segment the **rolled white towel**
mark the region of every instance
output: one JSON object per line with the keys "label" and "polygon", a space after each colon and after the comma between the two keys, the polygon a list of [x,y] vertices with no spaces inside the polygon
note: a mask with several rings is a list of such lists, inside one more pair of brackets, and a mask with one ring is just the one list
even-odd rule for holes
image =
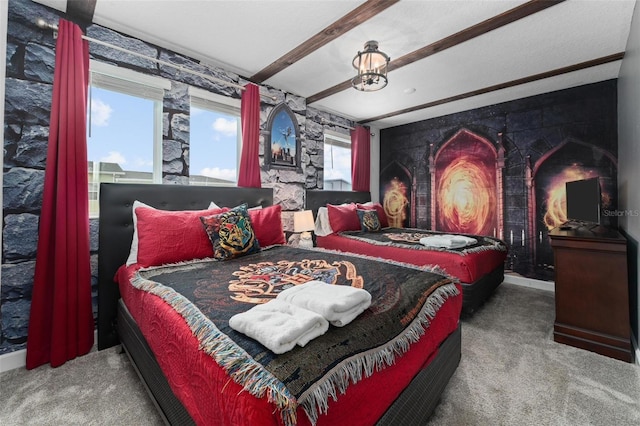
{"label": "rolled white towel", "polygon": [[370,306],[371,302],[371,295],[366,290],[342,285],[336,285],[328,284],[322,281],[312,280],[300,285],[295,286],[287,289],[278,294],[277,299],[286,301],[299,307],[313,311],[321,315],[330,322],[333,326],[341,327],[348,324]]}
{"label": "rolled white towel", "polygon": [[454,235],[442,234],[444,235],[433,235],[419,239],[420,243],[426,246],[439,247],[450,247],[452,243]]}
{"label": "rolled white towel", "polygon": [[441,234],[443,235],[434,235],[422,238],[418,241],[423,245],[428,247],[449,248],[460,248],[477,243],[477,239],[461,235]]}
{"label": "rolled white towel", "polygon": [[457,243],[463,243],[466,245],[472,245],[477,243],[477,239],[470,237],[469,237],[462,235],[454,235],[453,241]]}
{"label": "rolled white towel", "polygon": [[229,321],[229,325],[234,329],[258,341],[275,353],[280,354],[293,349],[295,345],[304,346],[311,340],[324,334],[328,329],[329,324],[326,319],[316,313],[291,304],[282,300],[273,299],[266,303],[257,305],[246,311],[232,316]]}

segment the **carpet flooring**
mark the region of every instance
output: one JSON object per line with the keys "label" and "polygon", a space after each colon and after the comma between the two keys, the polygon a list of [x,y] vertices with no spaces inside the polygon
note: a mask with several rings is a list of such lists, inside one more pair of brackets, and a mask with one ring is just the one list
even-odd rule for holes
{"label": "carpet flooring", "polygon": [[[472,317],[462,321],[462,359],[428,425],[618,425],[640,425],[640,367],[593,353],[553,342],[554,293],[504,283],[483,307]],[[116,347],[75,359],[58,368],[43,366],[31,371],[19,369],[0,374],[0,425],[158,425],[162,422],[128,360]]]}
{"label": "carpet flooring", "polygon": [[553,324],[555,317],[554,293],[507,284],[503,284],[485,305],[471,318],[462,323],[462,359],[430,421],[431,425],[618,425],[640,425],[640,367],[591,352],[554,342],[553,337]]}

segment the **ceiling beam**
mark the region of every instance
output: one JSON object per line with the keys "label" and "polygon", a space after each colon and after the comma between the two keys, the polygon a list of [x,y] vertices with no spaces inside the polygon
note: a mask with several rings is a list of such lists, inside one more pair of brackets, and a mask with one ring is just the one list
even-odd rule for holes
{"label": "ceiling beam", "polygon": [[67,0],[67,4],[66,13],[71,16],[85,22],[92,23],[94,14],[97,0]]}
{"label": "ceiling beam", "polygon": [[248,79],[256,83],[261,83],[296,62],[354,28],[398,2],[400,0],[369,0],[364,3],[327,27],[320,32],[296,47]]}
{"label": "ceiling beam", "polygon": [[624,56],[624,51],[618,53],[568,66],[514,80],[490,86],[480,89],[426,103],[385,114],[359,121],[360,124],[368,123],[399,115],[448,103],[475,96],[507,88],[572,72],[617,61],[622,60]]}
{"label": "ceiling beam", "polygon": [[[414,51],[390,62],[388,68],[389,72],[427,57],[499,28],[508,24],[546,9],[566,0],[532,0],[528,2],[474,25]],[[351,80],[347,80],[343,82],[308,97],[307,104],[310,104],[345,90],[351,88]]]}

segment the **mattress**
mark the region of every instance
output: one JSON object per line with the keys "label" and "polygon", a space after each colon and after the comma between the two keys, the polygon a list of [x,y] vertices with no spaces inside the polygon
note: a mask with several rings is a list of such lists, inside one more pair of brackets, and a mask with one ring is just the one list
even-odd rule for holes
{"label": "mattress", "polygon": [[[208,260],[184,263],[178,266],[141,269],[136,265],[121,268],[117,275],[122,298],[152,350],[173,392],[197,424],[261,425],[290,424],[337,424],[373,424],[379,419],[412,379],[434,356],[440,343],[457,329],[462,302],[460,288],[442,275],[396,264],[384,264],[366,257],[282,246],[277,246],[249,256],[222,262]],[[347,326],[331,329],[305,346],[277,356],[228,327],[228,314],[253,306],[245,299],[271,299],[284,283],[300,283],[312,278],[323,279],[336,285],[360,285],[373,295],[371,307]],[[393,337],[378,341],[362,337],[377,334]],[[357,346],[346,349],[352,340]],[[393,321],[392,314],[402,313]],[[387,327],[385,321],[397,322]]]}

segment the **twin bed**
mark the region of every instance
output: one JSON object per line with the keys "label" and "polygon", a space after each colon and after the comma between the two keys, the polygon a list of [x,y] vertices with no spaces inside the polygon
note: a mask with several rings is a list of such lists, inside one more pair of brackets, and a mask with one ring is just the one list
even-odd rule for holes
{"label": "twin bed", "polygon": [[[439,232],[408,228],[403,229],[385,228],[378,232],[350,231],[332,232],[326,235],[316,236],[316,245],[323,248],[367,255],[419,266],[436,265],[440,267],[448,274],[459,280],[463,290],[463,314],[470,315],[482,305],[485,301],[504,280],[504,263],[507,253],[507,246],[500,240],[485,236],[470,235],[477,242],[464,247],[446,249],[426,247],[418,241],[422,238],[444,234]],[[360,207],[371,200],[370,192],[332,191],[311,190],[306,192],[306,209],[313,211],[316,218],[320,209],[328,205],[337,206],[347,203],[354,203]]]}
{"label": "twin bed", "polygon": [[[280,211],[273,208],[272,189],[222,188],[163,185],[102,184],[100,188],[98,349],[121,344],[166,421],[171,424],[277,425],[334,424],[372,425],[425,424],[460,359],[460,314],[463,302],[460,285],[436,268],[412,267],[396,262],[381,262],[368,256],[275,244],[273,229],[281,233]],[[364,289],[372,295],[371,306],[345,327],[330,326],[329,331],[305,344],[279,355],[229,326],[229,317],[275,298],[281,290],[314,279],[333,285],[345,285]],[[231,208],[243,204],[263,207],[253,222],[256,239],[263,243],[257,252],[223,260],[210,259],[194,248],[203,236],[197,235],[193,220],[213,213],[209,203]],[[138,213],[136,224],[131,211],[136,200],[155,208],[152,222]],[[132,241],[138,241],[137,263],[128,263]]]}

